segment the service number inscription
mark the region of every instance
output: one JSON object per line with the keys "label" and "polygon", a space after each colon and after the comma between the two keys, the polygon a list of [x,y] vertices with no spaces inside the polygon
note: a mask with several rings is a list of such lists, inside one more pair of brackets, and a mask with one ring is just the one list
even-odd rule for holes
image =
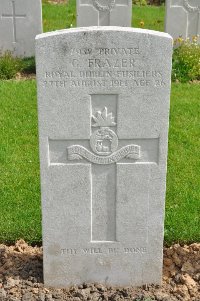
{"label": "service number inscription", "polygon": [[43,87],[50,87],[59,89],[83,87],[111,88],[122,87],[136,88],[152,87],[161,88],[166,86],[163,70],[156,69],[152,69],[150,64],[144,64],[142,55],[139,47],[130,47],[126,48],[73,48],[69,50],[67,60],[66,67],[62,67],[57,70],[46,70],[44,73]]}

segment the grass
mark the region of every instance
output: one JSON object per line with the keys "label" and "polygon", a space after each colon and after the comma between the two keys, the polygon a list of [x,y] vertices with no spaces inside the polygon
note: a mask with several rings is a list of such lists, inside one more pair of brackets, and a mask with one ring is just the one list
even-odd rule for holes
{"label": "grass", "polygon": [[[72,27],[76,27],[76,0],[69,0],[67,5],[65,4],[54,5],[47,2],[47,0],[43,1],[43,26],[44,32]],[[133,6],[132,21],[132,26],[141,28],[145,28],[155,30],[164,31],[164,18],[165,10],[164,6],[156,7],[158,6],[147,7],[149,6]],[[141,25],[140,21],[144,22],[144,25]]]}
{"label": "grass", "polygon": [[70,28],[71,26],[75,27],[76,25],[76,1],[74,0],[69,0],[67,4],[62,4],[62,3],[58,5],[48,3],[48,1],[47,0],[43,0],[43,8],[42,6],[43,12],[43,28],[44,32],[52,31],[61,29]]}
{"label": "grass", "polygon": [[139,7],[137,6],[133,6],[132,13],[132,26],[137,28],[152,29],[150,30],[164,31],[164,22],[165,10],[164,6],[150,6],[152,7],[144,6]]}
{"label": "grass", "polygon": [[3,80],[7,80],[15,78],[18,73],[22,72],[26,74],[35,73],[36,71],[35,63],[35,59],[34,57],[28,58],[21,58],[13,57],[12,53],[8,51],[6,52],[0,56],[0,79]]}
{"label": "grass", "polygon": [[[0,81],[0,91],[2,103],[0,107],[0,125],[2,129],[2,133],[0,151],[0,202],[1,206],[0,223],[0,241],[8,242],[12,242],[19,238],[23,238],[32,243],[41,241],[40,185],[39,174],[38,139],[36,97],[36,84],[34,80],[28,81]],[[199,152],[199,125],[198,118],[200,114],[199,96],[200,92],[200,85],[196,84],[172,84],[171,110],[169,138],[169,153],[167,183],[166,218],[165,223],[165,241],[167,245],[173,242],[191,242],[200,240],[199,222],[200,212],[200,188],[199,184],[200,180],[199,175],[200,165],[198,160]]]}
{"label": "grass", "polygon": [[200,172],[199,174],[200,164],[199,156],[200,142],[199,138],[200,128],[199,118],[200,114],[200,104],[199,100],[200,90],[200,85],[180,84],[173,84],[172,89],[172,94],[170,122],[169,141],[168,171],[167,182],[167,195],[166,210],[165,233],[165,238],[166,242],[178,241],[183,242],[200,241]]}
{"label": "grass", "polygon": [[41,224],[39,174],[38,144],[37,125],[36,94],[36,85],[35,81],[23,81],[19,82],[15,81],[1,81],[0,86],[1,103],[0,110],[0,123],[1,133],[0,156],[0,202],[1,206],[0,223],[0,241],[5,241],[9,242],[21,237],[27,239],[28,242],[41,241]]}

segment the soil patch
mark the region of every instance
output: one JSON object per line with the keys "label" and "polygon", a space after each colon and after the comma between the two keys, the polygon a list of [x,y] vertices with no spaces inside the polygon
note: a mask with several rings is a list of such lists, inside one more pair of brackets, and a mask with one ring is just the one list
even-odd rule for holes
{"label": "soil patch", "polygon": [[74,286],[67,289],[56,289],[44,287],[42,276],[42,247],[32,247],[22,240],[18,240],[14,246],[0,245],[0,301],[56,301],[61,301],[65,300],[72,301],[84,301],[88,300],[95,301],[118,301],[122,300],[133,301],[138,301],[142,300],[147,301],[153,300],[164,301],[200,301],[200,243],[196,243],[189,245],[182,246],[176,244],[168,248],[164,248],[163,286],[148,285],[138,288],[129,287],[119,288],[109,287],[99,284],[85,284],[78,286]]}

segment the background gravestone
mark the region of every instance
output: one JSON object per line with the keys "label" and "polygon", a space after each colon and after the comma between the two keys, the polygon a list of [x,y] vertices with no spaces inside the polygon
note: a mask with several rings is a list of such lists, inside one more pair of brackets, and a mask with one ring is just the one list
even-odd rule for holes
{"label": "background gravestone", "polygon": [[41,0],[0,0],[0,51],[4,52],[8,50],[12,52],[14,56],[30,57],[35,55],[35,35],[42,33],[42,21]]}
{"label": "background gravestone", "polygon": [[132,0],[77,0],[76,4],[77,8],[77,27],[92,26],[117,26],[130,27],[132,18]]}
{"label": "background gravestone", "polygon": [[36,51],[38,95],[41,177],[43,224],[44,271],[45,284],[58,287],[85,282],[101,282],[114,285],[140,285],[148,283],[160,283],[162,272],[162,256],[167,150],[172,47],[172,38],[167,34],[145,30],[117,27],[90,27],[60,31],[39,35],[36,40]]}
{"label": "background gravestone", "polygon": [[166,3],[166,12],[165,27],[165,31],[171,35],[175,39],[179,37],[186,38],[190,38],[194,36],[200,35],[200,1],[198,0],[168,0]]}

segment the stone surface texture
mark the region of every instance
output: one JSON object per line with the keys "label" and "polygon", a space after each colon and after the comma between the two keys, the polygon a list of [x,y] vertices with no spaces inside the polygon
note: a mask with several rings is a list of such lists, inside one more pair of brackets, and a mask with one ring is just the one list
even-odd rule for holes
{"label": "stone surface texture", "polygon": [[132,19],[132,0],[77,0],[77,27],[92,26],[117,26],[130,27]]}
{"label": "stone surface texture", "polygon": [[167,0],[166,3],[166,12],[165,27],[165,31],[171,35],[174,39],[181,37],[185,39],[187,38],[191,38],[195,36],[200,35],[200,1],[198,0]]}
{"label": "stone surface texture", "polygon": [[10,51],[16,56],[26,57],[30,57],[35,55],[35,39],[36,35],[42,33],[42,15],[41,0],[0,0],[0,52]]}
{"label": "stone surface texture", "polygon": [[[42,262],[43,256],[42,247],[31,247],[22,240],[18,240],[15,245],[7,246],[0,243],[0,301],[17,301],[21,300],[36,301],[84,301],[88,300],[97,301],[148,301],[152,300],[163,301],[200,301],[200,243],[194,243],[188,246],[187,245],[181,246],[176,244],[168,248],[164,248],[163,273],[163,279],[162,286],[148,285],[141,287],[119,287],[105,286],[101,284],[87,283],[77,286],[62,289],[45,287],[43,283],[42,274]],[[187,269],[183,268],[186,263],[189,268]]]}
{"label": "stone surface texture", "polygon": [[86,282],[98,282],[110,285],[140,285],[148,283],[160,283],[162,272],[162,254],[167,152],[172,46],[172,38],[167,34],[145,30],[117,27],[87,27],[89,28],[72,29],[39,35],[36,39],[36,51],[38,94],[41,177],[43,223],[44,268],[44,279],[46,285],[58,287]]}

